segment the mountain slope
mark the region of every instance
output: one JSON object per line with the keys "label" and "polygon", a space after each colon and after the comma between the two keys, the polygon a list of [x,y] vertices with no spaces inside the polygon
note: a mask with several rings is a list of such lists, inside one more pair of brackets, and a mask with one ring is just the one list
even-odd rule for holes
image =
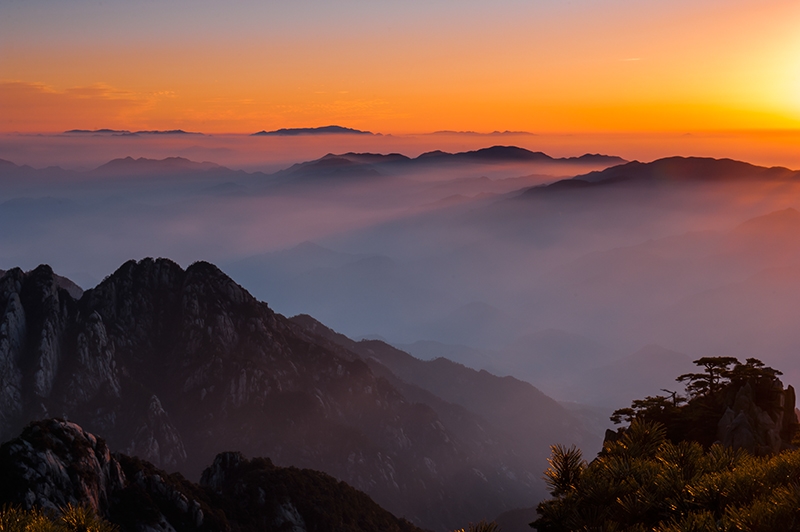
{"label": "mountain slope", "polygon": [[548,455],[550,445],[557,441],[582,444],[587,448],[600,443],[583,431],[581,426],[563,407],[530,384],[511,377],[499,377],[482,370],[478,371],[443,358],[425,361],[416,358],[384,342],[376,340],[364,340],[356,342],[329,329],[309,316],[294,316],[292,320],[362,356],[365,360],[377,362],[403,383],[420,388],[449,403],[460,406],[479,416],[485,426],[490,427],[496,438],[504,437],[513,449],[523,449],[532,458]]}
{"label": "mountain slope", "polygon": [[120,526],[123,531],[146,530],[207,531],[372,531],[376,530],[418,532],[417,528],[382,509],[365,494],[321,472],[276,467],[267,459],[247,459],[239,453],[221,453],[204,472],[199,485],[188,482],[179,474],[171,475],[145,461],[120,454],[111,454],[105,441],[68,421],[49,419],[30,424],[20,436],[0,446],[0,504],[57,511],[68,504],[88,507],[97,514]]}
{"label": "mountain slope", "polygon": [[668,157],[645,163],[634,161],[591,172],[558,182],[546,187],[538,187],[528,192],[537,193],[545,189],[553,190],[594,185],[605,185],[626,182],[730,182],[742,180],[760,181],[797,179],[800,173],[781,167],[763,167],[730,159],[718,159],[702,157]]}
{"label": "mountain slope", "polygon": [[[196,263],[184,270],[171,261],[146,259],[139,262],[130,261],[77,301],[59,287],[53,272],[44,265],[29,273],[12,268],[0,280],[0,438],[6,439],[29,420],[60,414],[108,437],[109,446],[194,476],[221,450],[235,449],[252,456],[268,456],[278,464],[321,469],[365,491],[391,511],[432,528],[442,529],[495,514],[510,507],[500,494],[506,489],[509,500],[535,500],[541,493],[540,462],[535,469],[506,460],[501,452],[484,458],[477,450],[475,442],[446,428],[431,405],[410,401],[389,380],[376,374],[360,356],[272,312],[210,263]],[[467,494],[460,487],[474,486]]]}

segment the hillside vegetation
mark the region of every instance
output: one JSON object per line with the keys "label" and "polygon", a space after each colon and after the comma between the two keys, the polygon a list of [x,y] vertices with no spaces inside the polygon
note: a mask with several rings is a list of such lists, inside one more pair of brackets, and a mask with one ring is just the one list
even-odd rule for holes
{"label": "hillside vegetation", "polygon": [[781,373],[750,358],[743,364],[734,358],[716,357],[694,361],[705,371],[680,376],[677,380],[687,383],[687,398],[672,392],[670,397],[658,396],[635,401],[631,408],[619,410],[611,418],[617,422],[628,421],[630,426],[608,434],[602,451],[588,464],[576,447],[554,446],[545,476],[552,498],[540,503],[537,510],[540,517],[530,525],[542,532],[588,530],[676,532],[681,531],[800,531],[800,451],[790,443],[797,429],[792,386],[784,390],[777,376]]}

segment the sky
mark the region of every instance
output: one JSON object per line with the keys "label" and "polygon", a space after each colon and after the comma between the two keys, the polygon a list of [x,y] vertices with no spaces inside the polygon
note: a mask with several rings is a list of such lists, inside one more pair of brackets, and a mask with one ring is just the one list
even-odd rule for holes
{"label": "sky", "polygon": [[1,0],[0,5],[0,132],[56,132],[74,128],[181,129],[211,133],[244,133],[288,127],[310,127],[335,124],[389,134],[421,133],[441,130],[561,132],[672,132],[800,129],[800,3],[793,1],[715,0],[536,0],[391,2],[383,0],[316,1],[108,0]]}

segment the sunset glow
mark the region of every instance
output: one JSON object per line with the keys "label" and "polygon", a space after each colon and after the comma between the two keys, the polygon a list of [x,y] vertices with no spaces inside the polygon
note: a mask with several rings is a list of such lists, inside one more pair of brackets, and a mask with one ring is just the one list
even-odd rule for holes
{"label": "sunset glow", "polygon": [[138,3],[89,1],[64,3],[38,0],[27,2],[4,2],[0,8],[0,131],[51,132],[74,128],[182,129],[215,133],[337,124],[384,133],[416,133],[440,130],[521,130],[537,132],[596,131],[681,131],[797,128],[800,124],[800,6],[792,1],[635,2],[631,0],[559,2],[436,2],[417,5],[354,1],[332,4],[317,2],[192,2]]}

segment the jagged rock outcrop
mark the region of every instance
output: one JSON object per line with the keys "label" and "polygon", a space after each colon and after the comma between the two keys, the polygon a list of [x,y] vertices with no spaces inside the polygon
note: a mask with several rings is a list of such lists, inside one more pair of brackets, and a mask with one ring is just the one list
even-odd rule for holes
{"label": "jagged rock outcrop", "polygon": [[[196,478],[218,452],[232,448],[251,456],[269,456],[275,463],[322,470],[364,491],[389,510],[433,529],[453,528],[544,495],[540,463],[535,468],[498,443],[474,415],[427,393],[407,398],[396,380],[376,374],[360,356],[273,312],[211,264],[198,262],[185,269],[166,259],[130,261],[76,301],[46,265],[26,274],[15,268],[0,278],[0,377],[5,385],[0,392],[0,440],[8,438],[31,420],[56,415],[75,421],[90,431],[104,434],[111,449],[130,453]],[[468,420],[469,430],[459,427],[458,419]]]}
{"label": "jagged rock outcrop", "polygon": [[160,401],[156,395],[152,395],[149,402],[143,422],[136,428],[130,445],[123,450],[126,454],[134,455],[152,462],[157,462],[163,467],[175,468],[185,463],[187,456],[180,434],[171,421],[168,414],[164,409]]}
{"label": "jagged rock outcrop", "polygon": [[180,474],[168,474],[143,460],[120,454],[111,454],[104,441],[73,423],[55,418],[33,423],[24,429],[20,436],[0,446],[0,505],[15,505],[26,509],[39,508],[56,512],[67,504],[87,506],[99,515],[118,525],[125,532],[201,532],[309,531],[362,532],[379,530],[391,532],[423,532],[405,520],[399,519],[380,507],[365,494],[321,472],[277,467],[267,459],[246,460],[240,453],[221,453],[203,474],[200,485],[186,481]]}
{"label": "jagged rock outcrop", "polygon": [[717,438],[723,445],[735,448],[742,448],[758,455],[774,454],[792,446],[791,437],[798,423],[795,411],[795,391],[791,385],[784,389],[780,380],[775,378],[770,389],[758,397],[751,383],[747,382],[740,386],[727,391],[725,399],[725,410],[718,424]]}
{"label": "jagged rock outcrop", "polygon": [[[677,380],[689,383],[685,386],[690,393],[688,400],[675,394],[671,397],[657,396],[634,401],[631,408],[617,410],[610,418],[617,424],[622,420],[658,423],[663,426],[667,438],[674,442],[694,441],[707,448],[715,444],[747,451],[758,456],[764,456],[795,448],[794,440],[800,425],[795,405],[796,398],[793,386],[784,387],[778,376],[781,372],[767,366],[757,358],[749,358],[743,363],[732,357],[706,357],[696,360],[695,364],[704,368],[704,372],[681,375]],[[607,430],[605,436],[606,443],[620,440],[628,429],[624,427],[615,431]]]}
{"label": "jagged rock outcrop", "polygon": [[111,494],[122,489],[127,481],[119,463],[114,459],[104,441],[85,431],[76,424],[58,420],[48,420],[32,424],[25,429],[19,438],[6,443],[0,449],[0,498],[5,503],[19,504],[26,508],[35,507],[54,510],[67,505],[88,506],[101,515],[109,510]]}
{"label": "jagged rock outcrop", "polygon": [[14,421],[22,412],[22,373],[19,363],[22,349],[25,344],[27,334],[26,327],[26,317],[19,295],[22,283],[22,271],[14,270],[0,278],[0,301],[3,305],[3,312],[0,318],[0,435],[9,433]]}
{"label": "jagged rock outcrop", "polygon": [[[314,471],[275,467],[269,459],[258,459],[248,460],[240,453],[219,453],[212,465],[204,471],[200,483],[218,495],[234,500],[240,508],[246,509],[257,526],[264,530],[275,529],[297,532],[312,530],[338,531],[377,530],[392,532],[411,531],[417,528],[404,520],[398,520],[381,509],[365,494],[331,477]],[[226,510],[226,515],[236,515],[230,510]]]}

